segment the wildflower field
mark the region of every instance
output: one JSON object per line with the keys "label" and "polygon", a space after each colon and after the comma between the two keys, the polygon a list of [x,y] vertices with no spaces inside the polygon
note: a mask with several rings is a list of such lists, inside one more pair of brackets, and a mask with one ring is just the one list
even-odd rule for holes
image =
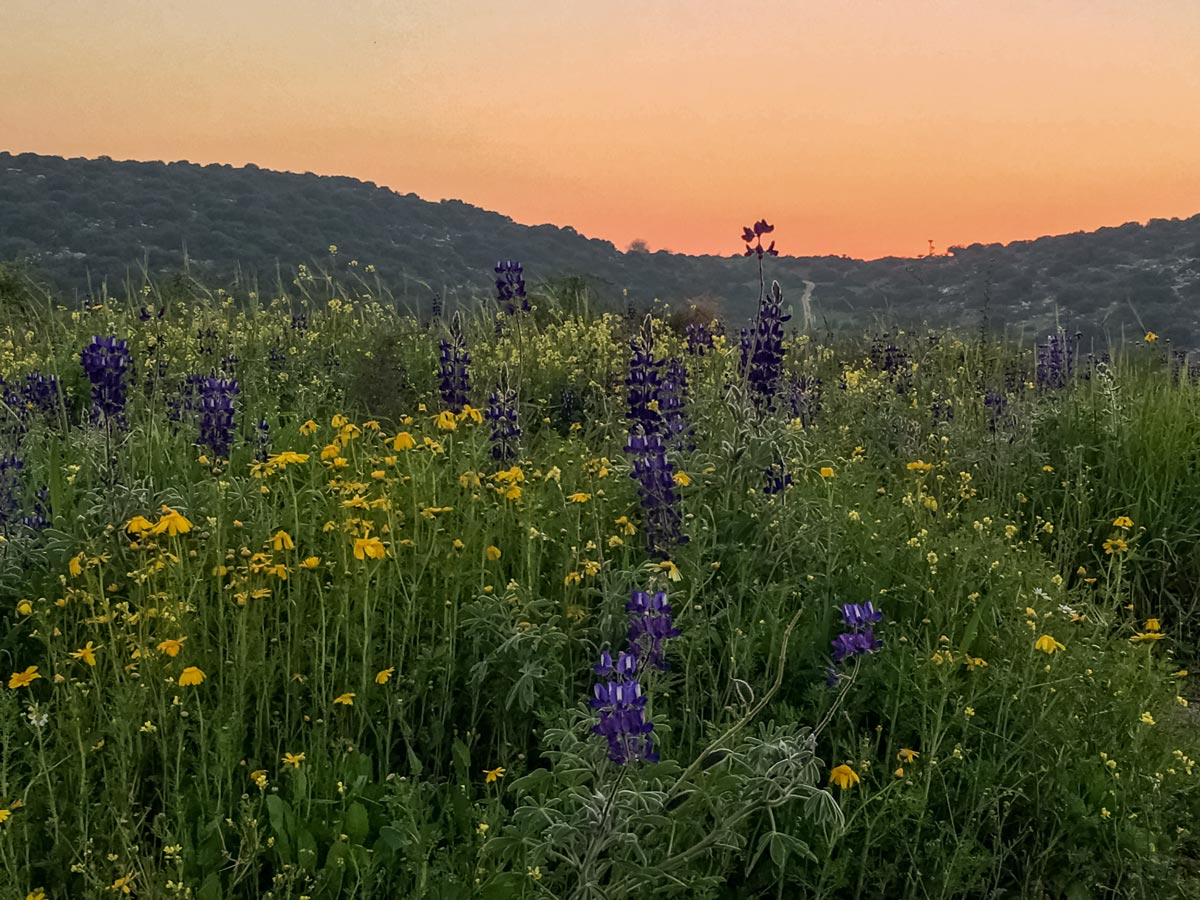
{"label": "wildflower field", "polygon": [[1200,390],[1186,360],[1155,335],[1099,347],[1066,332],[1016,338],[912,330],[854,336],[798,327],[770,273],[769,226],[747,229],[748,267],[766,269],[757,319],[744,333],[698,316],[594,311],[583,293],[530,284],[517,262],[496,265],[496,297],[474,309],[408,316],[360,277],[339,281],[309,270],[273,291],[226,294],[179,282],[84,305],[17,291],[0,299],[0,898],[799,898],[1168,898],[1200,896],[1200,745],[1189,668],[1200,636]]}

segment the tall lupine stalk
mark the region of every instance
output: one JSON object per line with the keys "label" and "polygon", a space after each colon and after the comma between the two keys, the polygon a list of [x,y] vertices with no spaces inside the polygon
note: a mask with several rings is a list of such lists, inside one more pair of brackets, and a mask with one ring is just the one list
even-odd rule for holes
{"label": "tall lupine stalk", "polygon": [[664,559],[669,559],[671,548],[688,540],[682,529],[682,517],[673,469],[667,458],[666,446],[660,434],[647,434],[639,423],[632,427],[625,450],[631,456],[633,468],[631,475],[637,482],[639,498],[644,515],[644,530],[647,548],[651,555]]}
{"label": "tall lupine stalk", "polygon": [[769,292],[766,288],[763,260],[765,256],[779,256],[773,239],[768,247],[762,246],[762,236],[774,232],[774,227],[764,220],[756,221],[753,226],[744,228],[742,239],[746,243],[745,256],[755,256],[758,262],[760,285],[759,303],[753,328],[742,335],[741,372],[756,406],[761,411],[768,412],[774,409],[774,399],[782,374],[783,346],[783,323],[790,319],[783,311],[782,292],[778,282],[773,282]]}
{"label": "tall lupine stalk", "polygon": [[526,286],[523,276],[523,268],[520,262],[512,259],[498,261],[495,267],[497,300],[502,310],[510,317],[520,312],[529,313],[531,309],[526,293]]}
{"label": "tall lupine stalk", "polygon": [[647,316],[638,334],[630,341],[631,355],[629,374],[625,382],[628,392],[628,417],[631,427],[640,425],[645,435],[661,433],[663,418],[660,408],[662,381],[661,369],[665,361],[654,358],[654,343],[651,318]]}
{"label": "tall lupine stalk", "polygon": [[688,396],[687,368],[679,359],[671,359],[667,365],[658,392],[658,409],[662,422],[662,432],[669,450],[680,452],[692,452],[695,448],[695,431],[688,418],[686,408]]}
{"label": "tall lupine stalk", "polygon": [[120,340],[113,336],[105,337],[94,336],[92,340],[81,352],[81,364],[91,384],[92,418],[98,424],[124,426],[127,395],[127,375],[132,361],[126,340]]}
{"label": "tall lupine stalk", "polygon": [[518,423],[518,405],[516,391],[507,387],[506,377],[498,388],[490,394],[488,407],[484,413],[484,417],[490,425],[491,455],[498,462],[511,462],[518,457],[521,432]]}
{"label": "tall lupine stalk", "polygon": [[608,744],[610,760],[623,766],[638,761],[658,762],[658,754],[654,752],[652,738],[653,724],[646,719],[645,708],[647,701],[637,676],[637,660],[631,653],[621,652],[615,662],[606,650],[601,655],[601,662],[594,667],[594,673],[602,678],[594,686],[591,707],[599,713],[599,721],[593,728],[593,732],[604,737]]}
{"label": "tall lupine stalk", "polygon": [[679,636],[681,631],[673,626],[672,609],[665,592],[661,591],[651,594],[645,591],[634,590],[625,608],[631,615],[629,624],[628,641],[629,652],[637,662],[640,669],[650,668],[665,672],[669,667],[663,645],[664,641]]}
{"label": "tall lupine stalk", "polygon": [[[882,618],[882,611],[874,607],[873,603],[869,601],[862,604],[843,604],[841,608],[843,631],[832,640],[832,658],[835,665],[854,657],[876,652],[882,648],[882,641],[875,636],[873,628]],[[837,683],[838,673],[836,668],[830,667],[828,684],[833,685]]]}
{"label": "tall lupine stalk", "polygon": [[715,348],[715,336],[714,331],[709,324],[700,322],[691,322],[686,327],[686,344],[688,354],[696,356],[702,356]]}
{"label": "tall lupine stalk", "polygon": [[1076,340],[1063,332],[1049,336],[1037,348],[1036,384],[1041,389],[1060,389],[1066,387],[1070,381],[1074,372],[1076,359]]}
{"label": "tall lupine stalk", "polygon": [[750,391],[756,406],[762,411],[769,412],[774,410],[774,401],[782,377],[784,324],[791,316],[783,314],[783,301],[782,292],[778,282],[772,282],[770,293],[764,296],[759,308],[747,376]]}
{"label": "tall lupine stalk", "polygon": [[671,607],[662,591],[653,593],[635,590],[625,608],[630,615],[626,649],[618,653],[615,662],[610,651],[603,651],[594,672],[603,679],[594,685],[591,707],[599,712],[599,721],[593,728],[593,732],[604,737],[608,744],[610,760],[621,765],[642,761],[657,762],[659,757],[654,750],[651,735],[654,726],[646,717],[645,709],[647,701],[640,678],[653,671],[666,671],[669,667],[665,654],[664,642],[681,634],[672,622]]}
{"label": "tall lupine stalk", "polygon": [[201,385],[199,404],[200,419],[199,436],[199,443],[209,449],[217,458],[227,458],[233,441],[234,421],[234,397],[240,392],[236,381],[210,377],[205,379]]}
{"label": "tall lupine stalk", "polygon": [[24,461],[12,454],[0,455],[0,527],[7,525],[19,508],[22,488],[21,473],[24,467]]}
{"label": "tall lupine stalk", "polygon": [[450,322],[448,336],[440,341],[439,389],[444,407],[456,414],[469,403],[470,379],[469,369],[471,358],[467,350],[463,334],[461,313],[456,312]]}

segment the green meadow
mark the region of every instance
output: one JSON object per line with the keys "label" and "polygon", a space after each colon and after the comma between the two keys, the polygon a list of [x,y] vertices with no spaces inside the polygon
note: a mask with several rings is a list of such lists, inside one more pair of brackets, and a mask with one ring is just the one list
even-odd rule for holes
{"label": "green meadow", "polygon": [[[748,339],[701,311],[598,309],[582,290],[530,283],[527,302],[410,315],[361,279],[342,284],[304,268],[294,282],[261,293],[212,291],[183,279],[80,303],[7,280],[0,307],[0,899],[81,898],[570,898],[1180,898],[1200,896],[1200,744],[1193,668],[1200,631],[1200,386],[1166,333],[1086,342],[1069,332],[1016,336],[914,329],[835,333],[780,317],[767,288]],[[781,309],[803,288],[784,284]]]}

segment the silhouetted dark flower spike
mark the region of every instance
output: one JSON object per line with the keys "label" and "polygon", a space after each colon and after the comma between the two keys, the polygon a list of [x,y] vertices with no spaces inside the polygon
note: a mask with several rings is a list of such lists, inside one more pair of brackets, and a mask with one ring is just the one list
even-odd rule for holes
{"label": "silhouetted dark flower spike", "polygon": [[746,227],[743,232],[743,240],[747,245],[744,256],[757,256],[760,260],[764,255],[779,256],[773,240],[768,247],[764,248],[761,242],[761,236],[773,232],[774,226],[768,224],[765,219],[757,221],[752,228]]}

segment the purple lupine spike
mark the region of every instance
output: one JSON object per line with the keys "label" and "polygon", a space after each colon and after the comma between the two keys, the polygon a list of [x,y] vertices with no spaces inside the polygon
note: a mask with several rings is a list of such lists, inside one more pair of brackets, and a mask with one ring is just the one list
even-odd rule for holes
{"label": "purple lupine spike", "polygon": [[658,409],[662,422],[662,432],[669,449],[681,452],[695,451],[694,430],[687,417],[686,410],[688,395],[687,370],[682,361],[673,358],[667,365],[658,392]]}
{"label": "purple lupine spike", "polygon": [[[882,648],[882,641],[875,636],[872,626],[882,620],[882,611],[875,607],[871,600],[864,603],[850,603],[842,605],[841,610],[843,625],[847,630],[835,637],[832,642],[832,658],[835,665],[848,658],[876,652]],[[835,676],[831,683],[836,683]]]}
{"label": "purple lupine spike", "polygon": [[630,345],[632,351],[629,374],[625,381],[628,392],[628,419],[632,425],[640,425],[647,435],[661,433],[662,417],[659,406],[662,381],[660,370],[664,364],[663,360],[655,359],[651,319],[647,316],[638,335],[631,340]]}
{"label": "purple lupine spike", "polygon": [[236,381],[212,377],[208,377],[201,382],[198,408],[200,416],[199,435],[199,443],[209,449],[215,457],[222,458],[228,457],[233,440],[234,422],[234,397],[240,392]]}
{"label": "purple lupine spike", "polygon": [[771,290],[762,297],[750,348],[747,378],[751,394],[757,407],[763,411],[773,411],[774,399],[782,376],[784,324],[791,318],[783,313],[783,296],[778,282],[772,282]]}
{"label": "purple lupine spike", "polygon": [[132,361],[126,341],[113,336],[105,337],[93,336],[92,341],[81,351],[81,364],[91,384],[93,421],[99,424],[112,424],[124,428],[126,403],[127,377]]}
{"label": "purple lupine spike", "polygon": [[678,507],[679,501],[672,468],[667,459],[666,446],[658,434],[646,435],[639,424],[633,426],[625,450],[632,456],[633,468],[631,475],[638,483],[638,492],[645,518],[645,532],[648,551],[664,559],[669,557],[671,546],[687,542],[688,538],[682,532],[682,516]]}
{"label": "purple lupine spike", "polygon": [[762,246],[762,235],[774,232],[774,226],[770,225],[763,219],[754,223],[753,227],[744,228],[742,238],[746,245],[745,256],[756,256],[761,260],[764,255],[779,256],[773,240],[767,249]]}
{"label": "purple lupine spike", "polygon": [[498,302],[506,315],[513,316],[519,312],[528,313],[531,309],[526,293],[526,286],[523,276],[523,268],[520,262],[515,260],[500,260],[495,266],[497,298]]}
{"label": "purple lupine spike", "polygon": [[644,667],[665,670],[669,668],[662,645],[665,640],[680,636],[680,631],[673,626],[671,606],[666,599],[666,593],[661,591],[652,595],[647,592],[634,590],[630,601],[626,605],[626,611],[631,613],[628,636],[629,652],[640,661],[645,660]]}
{"label": "purple lupine spike", "polygon": [[519,453],[519,445],[521,430],[518,425],[517,396],[514,390],[501,387],[490,394],[488,409],[484,412],[484,418],[491,424],[491,454],[493,459],[499,462],[509,462],[516,459]]}
{"label": "purple lupine spike", "polygon": [[764,481],[763,492],[769,495],[780,494],[793,483],[793,479],[784,462],[780,460],[767,468],[764,473]]}
{"label": "purple lupine spike", "polygon": [[440,340],[440,350],[439,389],[444,406],[452,412],[457,413],[468,403],[470,384],[469,368],[471,361],[463,336],[461,315],[456,312],[450,323],[448,337]]}
{"label": "purple lupine spike", "polygon": [[685,333],[688,353],[695,356],[702,356],[715,348],[715,331],[710,325],[702,322],[691,322],[686,327]]}
{"label": "purple lupine spike", "polygon": [[798,420],[803,427],[807,428],[812,427],[821,408],[822,390],[822,380],[814,376],[803,375],[790,379],[786,392],[792,420]]}
{"label": "purple lupine spike", "polygon": [[1042,390],[1051,390],[1064,388],[1070,382],[1075,369],[1077,335],[1073,337],[1061,332],[1051,335],[1037,347],[1036,385]]}
{"label": "purple lupine spike", "polygon": [[612,678],[597,682],[594,686],[590,706],[600,714],[592,732],[603,737],[607,740],[610,760],[623,765],[642,760],[652,762],[658,761],[650,736],[654,725],[645,718],[646,698],[636,677],[636,660],[629,653],[621,653],[615,666],[610,667],[612,656],[605,651],[601,656],[601,663],[595,667],[598,674],[612,674]]}

